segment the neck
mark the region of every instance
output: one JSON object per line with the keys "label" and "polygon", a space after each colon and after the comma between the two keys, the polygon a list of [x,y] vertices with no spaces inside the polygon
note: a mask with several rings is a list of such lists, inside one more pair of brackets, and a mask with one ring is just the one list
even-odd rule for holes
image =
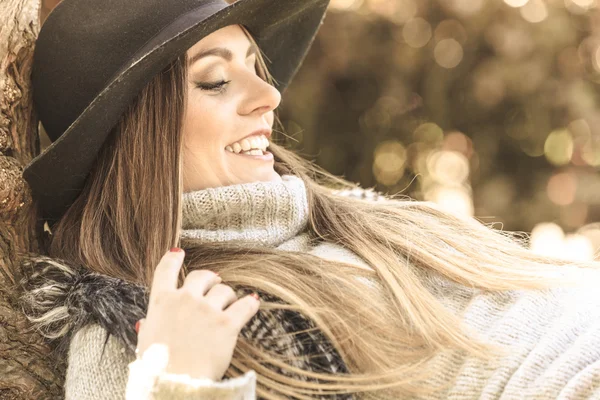
{"label": "neck", "polygon": [[308,206],[306,188],[303,180],[294,175],[282,175],[282,181],[256,182],[237,184],[188,192],[183,194],[182,238],[193,238],[207,243],[219,241],[242,241],[252,245],[277,246],[297,235],[308,226]]}

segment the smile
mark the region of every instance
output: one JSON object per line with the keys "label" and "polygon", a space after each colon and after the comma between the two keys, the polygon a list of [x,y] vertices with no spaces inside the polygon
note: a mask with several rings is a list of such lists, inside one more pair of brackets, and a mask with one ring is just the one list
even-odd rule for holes
{"label": "smile", "polygon": [[259,135],[241,140],[225,147],[225,150],[236,154],[253,155],[255,156],[262,155],[269,153],[265,150],[269,147],[269,142],[267,138],[263,135]]}

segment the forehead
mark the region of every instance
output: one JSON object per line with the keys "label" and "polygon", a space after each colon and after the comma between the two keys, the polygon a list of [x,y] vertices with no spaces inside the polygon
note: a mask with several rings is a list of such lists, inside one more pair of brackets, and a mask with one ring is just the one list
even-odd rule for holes
{"label": "forehead", "polygon": [[237,45],[242,46],[239,48],[245,50],[250,43],[245,33],[239,24],[224,27],[211,33],[194,44],[188,51],[188,53],[194,53],[202,49],[206,49],[217,46],[227,46],[228,44],[232,47]]}

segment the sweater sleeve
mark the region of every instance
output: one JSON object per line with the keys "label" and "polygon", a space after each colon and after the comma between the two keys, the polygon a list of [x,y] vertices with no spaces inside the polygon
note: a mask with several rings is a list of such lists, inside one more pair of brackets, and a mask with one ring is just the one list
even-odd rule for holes
{"label": "sweater sleeve", "polygon": [[64,386],[65,392],[65,400],[101,400],[110,399],[163,400],[185,400],[189,399],[202,400],[256,400],[256,374],[252,370],[239,377],[218,382],[207,379],[195,379],[183,374],[169,374],[163,371],[166,361],[166,350],[160,346],[154,346],[146,351],[143,358],[137,360],[121,343],[118,339],[112,336],[107,339],[107,331],[95,324],[84,327],[74,335],[70,342],[66,377]]}
{"label": "sweater sleeve", "polygon": [[439,300],[451,309],[462,315],[464,324],[475,331],[480,338],[507,347],[510,352],[498,360],[485,361],[456,350],[439,353],[427,367],[439,373],[426,382],[427,386],[443,384],[449,386],[436,397],[427,397],[428,400],[457,399],[600,400],[600,297],[598,293],[600,286],[600,271],[582,271],[582,285],[575,287],[555,287],[544,290],[515,290],[492,292],[472,289],[434,274],[430,275],[428,285]]}

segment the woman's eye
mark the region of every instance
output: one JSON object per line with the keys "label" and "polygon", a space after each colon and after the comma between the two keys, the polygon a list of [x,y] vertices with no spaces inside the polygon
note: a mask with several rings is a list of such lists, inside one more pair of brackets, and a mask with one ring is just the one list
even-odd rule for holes
{"label": "woman's eye", "polygon": [[223,81],[222,79],[222,81],[210,83],[198,83],[197,86],[198,87],[202,90],[213,91],[220,92],[218,93],[224,92],[225,88],[224,88],[227,84],[231,82],[232,81]]}

